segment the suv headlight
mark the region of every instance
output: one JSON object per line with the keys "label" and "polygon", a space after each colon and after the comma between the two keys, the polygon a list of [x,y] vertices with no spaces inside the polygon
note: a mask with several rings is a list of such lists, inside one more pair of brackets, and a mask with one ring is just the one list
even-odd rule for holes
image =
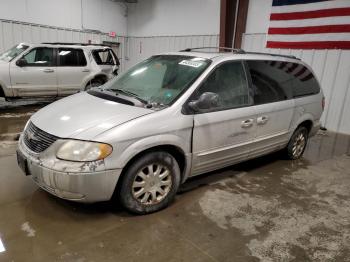
{"label": "suv headlight", "polygon": [[105,158],[112,153],[112,146],[102,143],[92,142],[73,140],[69,140],[63,144],[58,150],[56,155],[59,159],[71,161],[75,161],[84,162],[100,160]]}

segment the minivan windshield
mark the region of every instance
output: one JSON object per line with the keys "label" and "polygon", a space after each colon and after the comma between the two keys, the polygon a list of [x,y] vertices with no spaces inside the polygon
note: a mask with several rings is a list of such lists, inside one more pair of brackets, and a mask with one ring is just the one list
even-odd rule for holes
{"label": "minivan windshield", "polygon": [[113,92],[133,96],[146,103],[156,105],[162,105],[167,106],[176,100],[178,96],[190,86],[209,65],[211,60],[198,57],[177,55],[157,55],[159,56],[154,56],[138,64],[120,76],[111,81],[106,84],[104,89]]}
{"label": "minivan windshield", "polygon": [[8,62],[10,61],[26,50],[29,46],[21,43],[4,52],[0,54],[0,60],[2,60]]}

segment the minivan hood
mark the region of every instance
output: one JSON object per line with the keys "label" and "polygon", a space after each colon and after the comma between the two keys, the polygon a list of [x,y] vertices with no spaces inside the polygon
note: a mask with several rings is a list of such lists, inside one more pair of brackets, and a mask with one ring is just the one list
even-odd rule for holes
{"label": "minivan hood", "polygon": [[43,108],[37,112],[31,117],[31,121],[39,128],[53,135],[63,138],[71,138],[89,140],[93,140],[94,137],[107,130],[131,120],[144,115],[154,112],[153,110],[123,104],[96,97],[85,92],[82,92],[57,101]]}

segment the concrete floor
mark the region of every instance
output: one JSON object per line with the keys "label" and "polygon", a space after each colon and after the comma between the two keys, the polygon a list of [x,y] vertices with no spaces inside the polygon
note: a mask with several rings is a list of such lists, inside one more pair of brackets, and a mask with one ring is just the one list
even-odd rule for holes
{"label": "concrete floor", "polygon": [[29,177],[25,177],[17,166],[15,156],[16,138],[30,115],[37,110],[39,106],[24,106],[26,107],[0,109],[0,261],[217,261],[350,261],[350,136],[324,132],[311,139],[303,159],[296,161],[282,160],[278,153],[274,154],[192,179],[183,185],[174,203],[168,208],[160,212],[146,216],[133,216],[111,203],[101,203],[90,205],[77,204],[58,199],[37,188]]}

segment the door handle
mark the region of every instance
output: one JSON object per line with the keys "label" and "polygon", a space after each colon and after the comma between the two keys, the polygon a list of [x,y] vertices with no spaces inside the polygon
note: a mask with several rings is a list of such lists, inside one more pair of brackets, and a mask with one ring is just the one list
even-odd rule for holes
{"label": "door handle", "polygon": [[260,116],[262,117],[258,117],[257,120],[257,124],[260,125],[266,124],[268,120],[268,117],[266,116]]}
{"label": "door handle", "polygon": [[47,73],[51,73],[55,71],[52,69],[44,69],[43,72]]}
{"label": "door handle", "polygon": [[241,127],[244,128],[248,128],[252,126],[253,124],[253,119],[248,119],[241,122]]}
{"label": "door handle", "polygon": [[83,69],[82,72],[90,72],[90,70],[88,69]]}

